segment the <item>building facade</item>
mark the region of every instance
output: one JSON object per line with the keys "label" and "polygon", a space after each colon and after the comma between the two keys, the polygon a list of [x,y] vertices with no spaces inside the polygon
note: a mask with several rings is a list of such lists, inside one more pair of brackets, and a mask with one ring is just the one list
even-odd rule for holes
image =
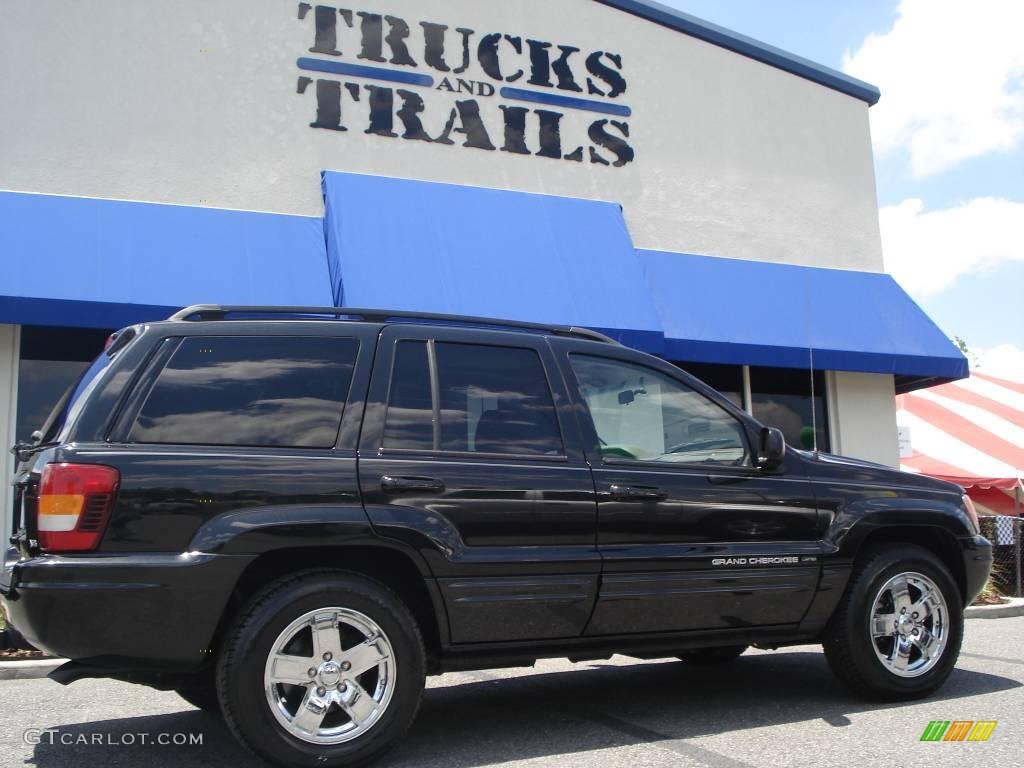
{"label": "building facade", "polygon": [[868,115],[879,94],[873,86],[693,18],[641,0],[522,0],[503,4],[456,0],[365,0],[347,7],[280,0],[66,3],[42,0],[5,9],[0,136],[0,435],[24,441],[116,327],[162,317],[190,303],[372,306],[561,322],[595,327],[691,370],[800,444],[896,465],[895,392],[967,375],[963,357],[883,270]]}

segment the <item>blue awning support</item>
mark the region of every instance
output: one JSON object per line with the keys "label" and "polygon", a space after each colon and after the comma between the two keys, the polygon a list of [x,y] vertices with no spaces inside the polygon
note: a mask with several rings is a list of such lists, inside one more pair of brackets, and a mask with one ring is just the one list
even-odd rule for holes
{"label": "blue awning support", "polygon": [[664,335],[619,206],[607,202],[327,171],[322,176],[327,250],[336,304],[469,315],[582,326],[598,330],[630,346],[656,353],[661,351]]}
{"label": "blue awning support", "polygon": [[894,374],[901,391],[968,376],[968,360],[889,274],[829,269],[656,251],[639,250],[639,257],[665,332],[665,356],[670,359],[698,362],[808,368],[812,350],[815,369]]}
{"label": "blue awning support", "polygon": [[164,318],[182,306],[205,302],[243,304],[331,304],[331,287],[321,218],[211,208],[24,193],[0,192],[0,252],[3,256],[3,274],[0,278],[0,323],[12,323],[114,328],[135,322]]}

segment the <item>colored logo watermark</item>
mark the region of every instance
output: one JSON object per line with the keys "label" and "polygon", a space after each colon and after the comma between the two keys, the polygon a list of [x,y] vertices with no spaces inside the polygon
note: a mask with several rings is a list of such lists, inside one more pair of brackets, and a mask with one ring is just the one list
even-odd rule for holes
{"label": "colored logo watermark", "polygon": [[919,740],[924,741],[987,741],[997,725],[997,721],[930,721]]}

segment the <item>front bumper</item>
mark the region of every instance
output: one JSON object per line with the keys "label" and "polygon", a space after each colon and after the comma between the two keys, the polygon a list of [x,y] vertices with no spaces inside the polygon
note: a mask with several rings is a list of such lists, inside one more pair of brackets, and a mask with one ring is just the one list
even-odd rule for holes
{"label": "front bumper", "polygon": [[198,668],[212,656],[210,646],[235,584],[252,557],[195,553],[174,555],[152,554],[81,555],[71,556],[46,555],[18,560],[16,550],[9,550],[0,575],[0,596],[12,625],[33,645],[49,653],[100,667],[185,670]]}
{"label": "front bumper", "polygon": [[965,572],[965,606],[969,605],[981,591],[990,574],[993,561],[993,552],[991,543],[984,537],[979,534],[970,538],[960,539],[964,558]]}

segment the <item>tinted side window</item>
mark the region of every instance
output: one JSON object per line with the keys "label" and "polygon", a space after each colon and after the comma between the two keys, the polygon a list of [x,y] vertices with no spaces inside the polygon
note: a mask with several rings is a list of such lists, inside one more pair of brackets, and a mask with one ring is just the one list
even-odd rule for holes
{"label": "tinted side window", "polygon": [[743,427],[737,419],[707,397],[652,369],[603,358],[573,355],[571,359],[580,392],[587,405],[600,441],[602,456],[647,461],[718,464],[742,466],[751,464]]}
{"label": "tinted side window", "polygon": [[335,443],[355,364],[358,342],[352,339],[317,337],[192,337],[183,340],[156,381],[144,403],[131,430],[128,440],[145,443],[161,443],[328,448]]}
{"label": "tinted side window", "polygon": [[417,341],[402,341],[397,345],[382,445],[387,448],[530,455],[561,455],[564,451],[552,397],[540,358],[533,349],[439,342],[434,344],[440,421],[436,436],[434,429],[428,344]]}
{"label": "tinted side window", "polygon": [[396,346],[383,438],[383,447],[428,450],[434,449],[433,422],[433,410],[427,342],[423,341],[400,341]]}
{"label": "tinted side window", "polygon": [[559,455],[563,453],[562,441],[551,394],[540,358],[534,350],[469,344],[437,343],[436,348],[441,416],[441,446],[442,450],[511,454]]}

